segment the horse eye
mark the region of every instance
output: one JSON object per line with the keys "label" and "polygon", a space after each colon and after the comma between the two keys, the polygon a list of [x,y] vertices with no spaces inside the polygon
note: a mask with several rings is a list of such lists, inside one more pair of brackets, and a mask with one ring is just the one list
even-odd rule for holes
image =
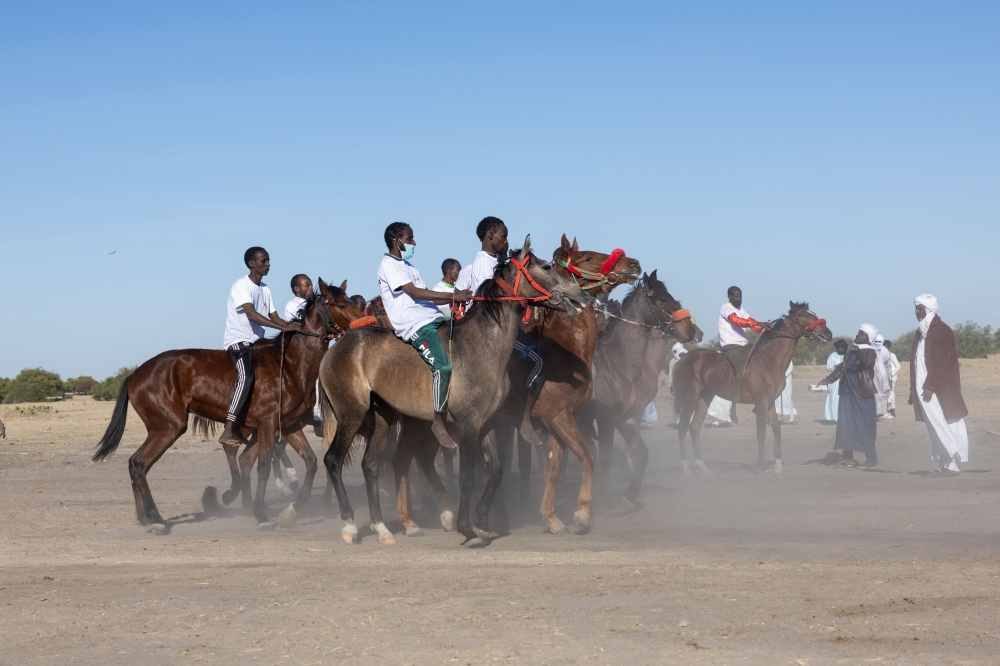
{"label": "horse eye", "polygon": [[547,264],[546,264],[542,266],[543,271],[544,270],[551,270],[551,266]]}
{"label": "horse eye", "polygon": [[338,304],[338,308],[341,309],[346,309],[346,306],[343,304]]}

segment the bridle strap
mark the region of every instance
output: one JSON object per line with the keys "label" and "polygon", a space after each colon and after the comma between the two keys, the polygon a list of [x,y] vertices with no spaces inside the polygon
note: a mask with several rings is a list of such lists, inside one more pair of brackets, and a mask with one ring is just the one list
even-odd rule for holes
{"label": "bridle strap", "polygon": [[[525,307],[526,311],[522,321],[526,322],[530,321],[531,314],[530,305],[545,302],[553,299],[553,294],[537,283],[527,270],[527,266],[533,256],[530,252],[523,263],[512,257],[507,261],[516,267],[517,271],[513,287],[501,277],[495,278],[496,284],[510,295],[497,297],[473,296],[470,301],[516,302]],[[540,295],[529,297],[520,295],[519,292],[522,276]],[[465,315],[466,304],[457,304],[452,296],[452,311],[455,319],[460,319]]]}

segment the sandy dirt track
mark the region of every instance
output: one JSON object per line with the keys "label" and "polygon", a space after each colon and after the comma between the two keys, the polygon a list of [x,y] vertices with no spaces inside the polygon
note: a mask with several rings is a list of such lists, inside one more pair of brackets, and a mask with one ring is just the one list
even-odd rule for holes
{"label": "sandy dirt track", "polygon": [[[657,398],[661,422],[643,434],[652,452],[640,512],[625,517],[595,516],[590,535],[557,537],[544,534],[537,513],[541,481],[533,479],[533,505],[507,536],[476,552],[460,547],[461,537],[442,531],[433,512],[416,514],[427,535],[382,547],[368,529],[361,473],[354,467],[348,480],[364,541],[353,548],[342,541],[336,509],[322,504],[322,479],[296,529],[259,530],[251,517],[232,507],[220,519],[202,520],[200,498],[206,486],[228,487],[228,468],[218,447],[187,434],[153,469],[149,481],[163,516],[177,520],[168,536],[153,536],[136,524],[126,462],[145,434],[133,412],[120,450],[108,464],[88,460],[110,417],[112,405],[79,398],[51,405],[54,411],[27,415],[0,407],[9,439],[0,440],[0,550],[2,554],[0,663],[217,663],[320,664],[365,661],[369,663],[640,663],[783,664],[997,664],[1000,575],[1000,358],[962,362],[972,459],[958,478],[934,478],[927,435],[905,404],[906,376],[901,374],[899,419],[879,424],[880,471],[830,469],[821,463],[832,448],[835,428],[819,424],[825,396],[804,390],[826,373],[813,367],[795,369],[797,424],[784,427],[784,475],[756,470],[756,445],[749,405],[740,407],[741,423],[733,428],[706,428],[703,442],[712,477],[682,478],[668,395]],[[580,476],[573,462],[560,492],[559,515],[569,523]],[[273,518],[288,503],[272,491],[268,508]],[[626,478],[617,466],[612,488],[621,494]],[[399,533],[391,504],[383,503],[390,528]],[[513,516],[520,515],[513,491],[507,498]]]}

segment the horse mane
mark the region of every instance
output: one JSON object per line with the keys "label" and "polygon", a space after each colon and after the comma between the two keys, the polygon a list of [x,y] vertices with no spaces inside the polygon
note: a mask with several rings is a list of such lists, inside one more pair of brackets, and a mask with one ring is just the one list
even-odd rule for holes
{"label": "horse mane", "polygon": [[[300,310],[298,316],[290,321],[303,323],[307,315],[311,313],[321,295],[317,292],[313,292],[306,299],[305,303]],[[262,338],[255,342],[253,347],[263,349],[270,349],[280,354],[282,336],[279,331],[279,334],[271,338]],[[286,348],[291,339],[298,331],[290,331],[284,334]],[[327,288],[334,292],[334,296],[344,295],[344,292],[337,287],[329,285]]]}
{"label": "horse mane", "polygon": [[[636,296],[637,293],[645,289],[649,276],[636,278],[628,293],[623,299],[621,303],[622,311],[626,308]],[[669,292],[665,283],[658,279],[652,278],[650,284],[656,293],[662,288],[663,294],[681,306],[681,302],[673,297]]]}

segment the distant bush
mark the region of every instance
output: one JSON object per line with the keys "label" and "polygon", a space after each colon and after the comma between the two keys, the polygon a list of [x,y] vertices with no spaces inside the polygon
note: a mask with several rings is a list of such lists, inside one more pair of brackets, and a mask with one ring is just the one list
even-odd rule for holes
{"label": "distant bush", "polygon": [[93,385],[91,390],[91,394],[95,400],[100,400],[111,401],[116,399],[122,383],[138,366],[120,368],[116,374],[109,377],[104,380]]}
{"label": "distant bush", "polygon": [[[989,326],[982,326],[969,321],[953,326],[957,354],[959,358],[986,358],[990,355],[1000,353],[1000,330],[995,331]],[[892,349],[900,361],[909,361],[912,344],[916,329],[901,336],[893,342]]]}
{"label": "distant bush", "polygon": [[3,402],[6,394],[9,388],[11,381],[9,378],[0,377],[0,402]]}
{"label": "distant bush", "polygon": [[4,402],[10,404],[24,402],[41,402],[50,397],[62,396],[64,388],[62,380],[58,374],[39,368],[23,369],[10,383],[4,395]]}
{"label": "distant bush", "polygon": [[64,383],[65,389],[69,392],[79,395],[86,395],[90,394],[92,389],[97,383],[95,379],[89,376],[83,376],[79,377],[66,379]]}

